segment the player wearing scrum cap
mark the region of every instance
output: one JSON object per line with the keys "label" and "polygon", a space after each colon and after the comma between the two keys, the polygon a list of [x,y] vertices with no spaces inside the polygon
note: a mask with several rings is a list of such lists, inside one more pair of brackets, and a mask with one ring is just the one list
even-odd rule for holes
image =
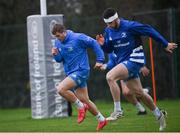
{"label": "player wearing scrum cap", "polygon": [[146,93],[144,93],[139,76],[139,71],[144,64],[145,59],[142,44],[140,40],[140,36],[147,36],[151,37],[158,42],[162,44],[166,51],[172,53],[175,48],[177,48],[177,44],[168,42],[164,37],[153,28],[149,25],[144,24],[134,21],[130,21],[122,19],[119,19],[117,12],[113,8],[109,8],[104,11],[103,16],[104,21],[107,25],[105,30],[104,35],[97,35],[96,38],[98,42],[101,46],[104,52],[110,53],[114,52],[117,56],[117,65],[107,73],[106,77],[114,102],[115,108],[117,107],[111,115],[110,117],[118,118],[118,114],[120,99],[120,92],[119,87],[116,81],[119,80],[124,80],[124,82],[131,91],[152,111],[156,118],[159,122],[160,126],[159,130],[162,131],[166,126],[165,116],[154,103],[150,95]]}

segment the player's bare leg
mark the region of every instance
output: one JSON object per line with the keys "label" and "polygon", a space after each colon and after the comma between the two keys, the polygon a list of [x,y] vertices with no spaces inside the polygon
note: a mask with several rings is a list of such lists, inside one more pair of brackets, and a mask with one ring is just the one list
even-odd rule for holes
{"label": "player's bare leg", "polygon": [[97,127],[96,130],[98,131],[102,129],[103,129],[103,127],[107,125],[107,120],[105,118],[100,112],[97,108],[95,104],[89,99],[87,88],[86,87],[84,88],[78,88],[75,92],[75,93],[78,98],[79,99],[88,106],[88,110],[96,117],[99,122]]}
{"label": "player's bare leg", "polygon": [[81,102],[86,103],[88,105],[89,109],[88,109],[92,114],[96,116],[98,113],[99,112],[96,106],[93,102],[90,101],[88,94],[87,88],[78,88],[75,92],[75,94]]}
{"label": "player's bare leg", "polygon": [[126,99],[136,107],[138,111],[137,115],[143,115],[147,114],[147,113],[145,109],[142,104],[138,101],[135,95],[126,85],[123,80],[120,81],[121,83],[122,92]]}
{"label": "player's bare leg", "polygon": [[139,78],[135,78],[135,79],[128,80],[126,83],[127,87],[130,89],[132,89],[136,95],[136,97],[137,97],[152,111],[156,118],[159,122],[160,126],[159,130],[161,131],[165,129],[166,127],[165,115],[162,113],[154,103],[150,95],[144,92]]}
{"label": "player's bare leg", "polygon": [[77,122],[80,123],[84,120],[86,111],[87,110],[87,106],[80,101],[70,89],[74,88],[75,86],[76,88],[76,84],[71,78],[67,77],[63,80],[63,81],[59,83],[57,90],[60,95],[64,97],[64,98],[70,102],[75,104],[78,110],[78,117]]}
{"label": "player's bare leg", "polygon": [[113,98],[114,104],[114,112],[110,115],[111,116],[106,119],[110,120],[116,120],[122,116],[123,114],[123,113],[120,106],[120,89],[116,81],[120,79],[124,79],[128,77],[128,71],[126,67],[122,64],[120,64],[116,66],[107,73],[106,78],[110,88],[111,93]]}
{"label": "player's bare leg", "polygon": [[75,87],[76,85],[76,84],[71,78],[67,77],[61,82],[60,82],[57,88],[58,93],[62,96],[67,100],[70,102],[74,103],[77,99],[77,98],[71,90],[70,92],[70,89]]}

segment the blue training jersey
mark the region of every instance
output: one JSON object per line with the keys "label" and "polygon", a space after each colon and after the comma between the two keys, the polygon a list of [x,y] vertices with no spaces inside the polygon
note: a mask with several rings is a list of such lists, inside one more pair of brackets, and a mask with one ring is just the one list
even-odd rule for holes
{"label": "blue training jersey", "polygon": [[59,51],[59,53],[53,57],[58,62],[63,62],[64,68],[66,75],[68,75],[72,73],[72,72],[84,70],[88,70],[90,69],[89,64],[88,56],[87,52],[87,48],[92,48],[94,51],[96,55],[96,62],[102,63],[104,60],[104,54],[96,40],[84,34],[80,33],[75,33],[69,30],[67,30],[67,34],[64,40],[62,41],[61,41],[57,39],[55,41],[55,46]]}
{"label": "blue training jersey", "polygon": [[161,44],[165,47],[167,47],[168,43],[166,39],[159,34],[156,30],[149,25],[139,23],[139,22],[134,21],[130,21],[122,19],[120,19],[120,26],[116,29],[108,27],[106,28],[104,33],[105,41],[104,46],[103,44],[102,48],[105,52],[110,53],[114,52],[116,54],[117,58],[117,62],[118,64],[124,61],[129,60],[133,62],[144,64],[145,62],[144,52],[143,50],[142,43],[140,37],[143,36],[147,36],[151,37],[158,42],[163,43]]}

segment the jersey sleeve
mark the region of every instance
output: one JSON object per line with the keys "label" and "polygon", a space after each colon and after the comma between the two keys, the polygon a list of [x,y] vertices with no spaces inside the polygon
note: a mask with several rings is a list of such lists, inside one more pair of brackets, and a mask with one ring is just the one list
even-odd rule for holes
{"label": "jersey sleeve", "polygon": [[108,54],[108,62],[106,63],[107,65],[107,69],[109,69],[109,70],[113,68],[116,64],[115,60],[116,56],[115,58],[112,53],[110,54]]}
{"label": "jersey sleeve", "polygon": [[53,56],[56,62],[62,62],[63,60],[61,53],[59,52],[58,54]]}
{"label": "jersey sleeve", "polygon": [[53,55],[54,60],[57,62],[62,62],[63,60],[63,58],[58,48],[58,42],[56,41],[55,40],[54,45],[53,47],[58,49],[58,54],[57,55]]}
{"label": "jersey sleeve", "polygon": [[81,46],[81,47],[85,48],[89,48],[93,49],[94,53],[95,51],[96,57],[96,62],[102,63],[103,61],[104,63],[105,55],[104,57],[104,52],[102,50],[100,46],[95,39],[92,38],[84,34],[80,34],[79,38],[78,36],[79,43]]}
{"label": "jersey sleeve", "polygon": [[100,47],[102,48],[104,52],[108,53],[112,53],[113,51],[113,47],[110,40],[109,41],[108,31],[106,28],[103,35],[105,40],[105,41],[103,45]]}
{"label": "jersey sleeve", "polygon": [[134,21],[130,21],[129,24],[129,29],[128,27],[129,32],[133,33],[131,34],[140,35],[147,36],[151,37],[155,40],[160,43],[162,43],[163,47],[167,47],[168,43],[168,41],[157,31],[151,26],[146,24],[142,24],[138,22]]}

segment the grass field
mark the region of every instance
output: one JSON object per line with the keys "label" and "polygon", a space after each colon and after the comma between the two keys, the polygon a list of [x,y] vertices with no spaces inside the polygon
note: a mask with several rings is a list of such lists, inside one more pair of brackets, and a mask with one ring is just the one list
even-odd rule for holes
{"label": "grass field", "polygon": [[[95,132],[95,129],[97,125],[97,120],[89,113],[87,113],[87,116],[85,120],[82,124],[78,125],[76,122],[77,112],[76,114],[76,109],[73,108],[73,116],[68,118],[57,118],[51,119],[35,120],[31,118],[31,110],[29,109],[1,109],[0,112],[0,132]],[[158,131],[159,125],[150,111],[148,111],[148,115],[142,116],[137,116],[136,113],[137,113],[135,107],[128,103],[122,103],[123,108],[125,115],[125,117],[114,122],[110,122],[104,129],[103,132],[154,132]],[[176,132],[180,131],[180,99],[178,100],[170,100],[158,101],[157,105],[161,108],[166,109],[168,113],[167,124],[166,132],[172,132],[172,131]],[[112,111],[113,107],[113,103],[101,101],[98,101],[94,103],[96,103],[98,107],[105,116],[108,116],[111,111]]]}

